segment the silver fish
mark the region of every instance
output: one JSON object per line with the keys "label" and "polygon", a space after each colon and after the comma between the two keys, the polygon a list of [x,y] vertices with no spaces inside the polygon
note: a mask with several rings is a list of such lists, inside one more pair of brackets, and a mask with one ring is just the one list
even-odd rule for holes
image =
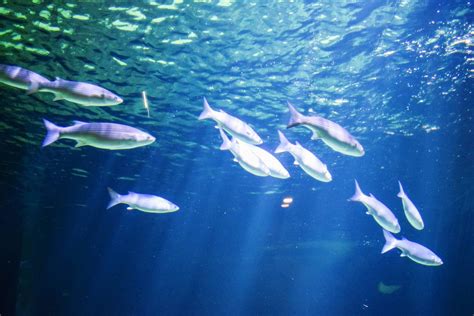
{"label": "silver fish", "polygon": [[78,121],[74,121],[74,125],[67,127],[60,127],[44,119],[44,123],[47,130],[47,134],[43,142],[42,148],[60,139],[74,139],[77,143],[75,147],[88,146],[104,149],[114,150],[125,149],[129,149],[148,145],[154,142],[155,138],[149,134],[132,127],[124,125],[112,123],[87,123]]}
{"label": "silver fish", "polygon": [[18,88],[26,90],[28,94],[35,92],[40,85],[51,83],[48,79],[34,72],[17,66],[0,64],[0,82]]}
{"label": "silver fish", "polygon": [[290,177],[290,174],[277,158],[267,151],[257,146],[243,142],[240,143],[244,146],[248,146],[254,154],[258,156],[263,163],[267,166],[270,172],[270,176],[275,178],[286,179]]}
{"label": "silver fish", "polygon": [[171,202],[163,198],[157,196],[130,192],[126,195],[121,195],[116,192],[112,189],[108,187],[108,191],[111,199],[107,207],[109,209],[114,206],[118,204],[128,204],[127,210],[134,210],[134,209],[149,213],[168,213],[178,211],[179,207]]}
{"label": "silver fish", "polygon": [[204,108],[198,119],[201,120],[207,119],[211,119],[215,121],[219,127],[223,129],[231,135],[243,141],[251,144],[258,145],[263,143],[262,139],[259,136],[248,124],[237,118],[228,114],[222,110],[218,111],[213,110],[210,106],[205,97],[203,101]]}
{"label": "silver fish", "polygon": [[234,160],[240,164],[242,168],[251,173],[257,176],[265,177],[270,175],[270,170],[266,165],[251,149],[236,138],[232,138],[232,142],[220,127],[220,134],[223,141],[222,145],[220,147],[221,150],[229,150],[233,154],[235,158]]}
{"label": "silver fish", "polygon": [[121,98],[108,90],[93,84],[82,82],[69,81],[56,77],[55,81],[39,84],[37,90],[41,92],[49,92],[55,94],[54,101],[65,100],[85,106],[110,106],[119,104],[123,102]]}
{"label": "silver fish", "polygon": [[399,185],[400,191],[397,196],[401,198],[404,211],[405,214],[407,219],[414,228],[418,230],[422,230],[424,227],[424,223],[420,214],[417,208],[416,207],[406,194],[403,189],[401,182],[399,181]]}
{"label": "silver fish", "polygon": [[278,131],[279,136],[280,140],[280,145],[275,149],[275,153],[289,152],[293,156],[295,160],[295,164],[300,166],[307,174],[316,179],[323,182],[328,182],[332,181],[332,177],[327,168],[327,166],[323,163],[312,153],[297,142],[294,144],[290,143],[281,131]]}
{"label": "silver fish", "polygon": [[399,248],[402,252],[400,256],[405,258],[405,256],[418,263],[423,265],[432,266],[438,266],[443,264],[443,262],[436,254],[426,247],[414,242],[410,241],[405,238],[400,239],[402,240],[397,240],[389,231],[383,230],[384,237],[386,242],[381,252],[382,254],[387,252],[395,248]]}
{"label": "silver fish", "polygon": [[359,157],[365,154],[363,147],[348,131],[338,124],[327,119],[317,116],[305,116],[298,112],[292,104],[288,101],[288,105],[291,116],[287,128],[290,128],[296,126],[301,125],[309,129],[313,132],[312,140],[321,139],[326,144],[334,150],[343,154],[351,156]]}
{"label": "silver fish", "polygon": [[377,199],[371,194],[368,196],[363,193],[360,188],[356,179],[355,182],[355,194],[348,200],[351,201],[360,202],[366,206],[367,210],[366,214],[371,215],[380,226],[385,229],[391,232],[396,233],[400,232],[401,229],[397,219],[390,209]]}

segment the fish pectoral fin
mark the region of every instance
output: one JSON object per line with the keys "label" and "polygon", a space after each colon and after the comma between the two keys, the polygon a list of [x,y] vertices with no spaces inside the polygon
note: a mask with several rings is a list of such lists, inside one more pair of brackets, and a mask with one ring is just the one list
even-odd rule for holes
{"label": "fish pectoral fin", "polygon": [[134,209],[131,207],[127,207],[127,211],[128,210],[130,211]]}
{"label": "fish pectoral fin", "polygon": [[75,148],[86,146],[87,144],[83,142],[78,140],[75,146]]}
{"label": "fish pectoral fin", "polygon": [[39,87],[39,84],[35,82],[31,83],[28,87],[28,89],[26,93],[28,95],[32,94],[38,91]]}
{"label": "fish pectoral fin", "polygon": [[296,166],[300,166],[299,165],[298,161],[295,160],[293,164]]}

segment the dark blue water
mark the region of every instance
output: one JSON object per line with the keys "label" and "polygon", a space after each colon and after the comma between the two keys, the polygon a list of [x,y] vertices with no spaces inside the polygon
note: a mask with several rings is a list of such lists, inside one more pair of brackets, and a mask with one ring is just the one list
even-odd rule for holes
{"label": "dark blue water", "polygon": [[[7,1],[0,8],[0,63],[20,65],[48,77],[93,82],[113,91],[125,99],[123,104],[109,108],[88,108],[64,101],[54,102],[49,94],[27,95],[21,90],[1,84],[0,237],[1,315],[473,315],[474,309],[472,286],[474,282],[473,85],[473,4],[465,1],[401,1],[249,2],[245,4],[228,1],[205,3],[186,1],[140,4],[20,4]],[[294,165],[290,154],[277,155],[292,175],[288,180],[252,176],[233,162],[231,153],[219,151],[220,138],[211,121],[198,121],[204,95],[214,107],[240,117],[253,126],[264,140],[263,148],[273,151],[278,144],[277,129],[283,130],[291,141],[297,140],[326,162],[334,180],[328,184],[316,181]],[[107,151],[90,147],[74,148],[73,141],[63,140],[41,150],[40,145],[45,134],[42,117],[67,127],[72,120],[116,122],[131,125],[151,133],[158,139],[153,145],[126,151]],[[347,202],[354,191],[354,179],[393,210],[401,223],[401,235],[430,248],[445,261],[441,267],[428,267],[400,257],[397,249],[382,255],[383,232],[360,204]],[[288,119],[286,101],[290,101],[305,114],[317,113],[341,124],[360,140],[367,152],[363,158],[343,156],[318,141],[310,141],[310,132],[301,127],[284,130]],[[181,206],[179,212],[159,215],[126,210],[124,205],[105,210],[108,200],[107,185],[122,193],[132,191],[160,195]],[[426,229],[417,232],[405,219],[398,194],[398,179],[422,213]],[[149,97],[151,117],[147,117],[140,96],[145,89]],[[379,282],[400,287],[390,295],[379,290]],[[294,200],[289,208],[281,208],[282,199],[290,195]]]}

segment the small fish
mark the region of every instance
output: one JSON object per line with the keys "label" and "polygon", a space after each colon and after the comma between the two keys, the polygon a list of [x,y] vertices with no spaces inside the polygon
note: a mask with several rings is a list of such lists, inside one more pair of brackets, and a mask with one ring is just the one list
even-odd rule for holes
{"label": "small fish", "polygon": [[365,152],[362,146],[348,131],[338,124],[327,119],[317,116],[305,116],[298,112],[294,106],[289,101],[288,104],[291,116],[287,128],[290,128],[296,126],[301,125],[309,129],[313,132],[312,140],[320,139],[334,150],[346,155],[358,157],[363,156]]}
{"label": "small fish", "polygon": [[163,198],[157,196],[130,192],[126,195],[121,195],[116,192],[112,189],[108,187],[108,191],[111,199],[107,207],[109,209],[114,206],[118,204],[128,204],[127,210],[138,210],[149,213],[168,213],[178,211],[179,207],[171,202]]}
{"label": "small fish", "polygon": [[401,198],[404,211],[405,214],[407,219],[414,228],[418,230],[422,230],[424,227],[424,223],[420,214],[417,208],[416,207],[406,194],[403,189],[401,182],[399,181],[399,185],[400,191],[397,196]]}
{"label": "small fish", "polygon": [[249,147],[245,145],[235,137],[230,140],[220,127],[220,134],[223,140],[223,142],[219,149],[224,150],[229,150],[235,156],[235,161],[239,163],[245,170],[255,175],[264,177],[270,175],[270,170],[266,165]]}
{"label": "small fish", "polygon": [[149,145],[155,141],[155,137],[137,129],[129,126],[113,123],[87,123],[78,121],[74,121],[74,125],[67,127],[60,127],[44,119],[42,119],[47,130],[47,134],[43,142],[42,147],[47,146],[59,139],[65,138],[74,140],[78,143],[74,147],[90,146],[103,149],[115,150],[124,149],[129,149]]}
{"label": "small fish", "polygon": [[26,90],[28,94],[35,92],[40,85],[51,83],[48,79],[36,73],[26,69],[17,66],[0,64],[0,82],[18,88]]}
{"label": "small fish", "polygon": [[148,101],[146,93],[146,91],[142,91],[142,95],[143,101],[144,106],[147,111],[147,115],[149,119],[150,117],[150,113]]}
{"label": "small fish", "polygon": [[55,95],[54,101],[65,100],[85,106],[111,106],[119,104],[123,102],[121,98],[113,93],[103,88],[93,84],[81,82],[69,81],[56,77],[55,81],[39,84],[36,90],[34,89],[28,92],[33,93],[37,91],[44,92],[49,92]]}
{"label": "small fish", "polygon": [[295,160],[295,164],[300,166],[307,174],[316,179],[323,182],[328,182],[332,181],[332,177],[328,170],[326,165],[321,162],[313,153],[306,149],[297,142],[295,145],[289,142],[281,131],[278,131],[279,136],[280,140],[280,145],[275,149],[275,153],[289,152],[293,156]]}
{"label": "small fish", "polygon": [[289,173],[277,158],[267,151],[257,146],[243,142],[239,142],[243,146],[247,146],[254,154],[258,156],[261,161],[267,166],[270,172],[270,176],[275,178],[286,179],[290,177]]}
{"label": "small fish", "polygon": [[247,143],[258,145],[263,143],[262,139],[259,136],[248,124],[237,118],[228,114],[222,110],[218,111],[214,111],[210,106],[205,97],[203,101],[204,105],[204,109],[198,118],[199,120],[210,119],[214,120],[217,124],[218,128],[222,128],[234,137],[239,139]]}
{"label": "small fish", "polygon": [[401,285],[385,285],[381,280],[378,284],[378,291],[383,294],[392,294],[401,288]]}
{"label": "small fish", "polygon": [[383,230],[384,237],[386,242],[381,252],[382,254],[387,252],[395,248],[397,248],[402,251],[400,257],[407,257],[416,262],[423,265],[432,266],[438,266],[443,264],[443,261],[434,253],[429,249],[417,243],[410,241],[405,238],[398,240],[389,232],[385,230]]}
{"label": "small fish", "polygon": [[372,195],[368,196],[363,193],[360,188],[356,179],[355,182],[355,193],[348,201],[360,202],[366,206],[367,210],[366,214],[372,215],[376,222],[383,228],[391,232],[396,233],[400,232],[401,229],[397,219],[390,209]]}

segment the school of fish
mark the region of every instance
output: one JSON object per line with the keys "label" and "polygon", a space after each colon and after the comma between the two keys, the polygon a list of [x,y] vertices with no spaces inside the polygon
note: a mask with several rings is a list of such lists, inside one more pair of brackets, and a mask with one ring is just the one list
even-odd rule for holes
{"label": "school of fish", "polygon": [[[249,124],[221,109],[215,111],[204,96],[203,101],[203,110],[197,119],[215,121],[222,143],[219,150],[228,150],[234,156],[233,160],[246,171],[256,176],[284,179],[290,178],[290,174],[280,161],[268,151],[259,146],[263,144],[263,140]],[[17,66],[0,64],[0,82],[10,86],[25,90],[28,95],[35,93],[52,93],[55,101],[64,100],[84,106],[113,106],[123,103],[123,99],[112,92],[95,84],[65,80],[57,77],[52,81],[32,71]],[[150,145],[156,141],[155,137],[134,127],[110,122],[89,122],[75,121],[72,126],[61,127],[43,118],[47,132],[42,144],[45,147],[61,139],[68,139],[76,141],[75,147],[89,146],[109,150],[125,150]],[[371,194],[367,195],[362,192],[359,183],[355,179],[355,193],[348,201],[361,202],[367,209],[366,214],[371,216],[382,229],[385,243],[381,253],[385,253],[395,248],[401,250],[401,257],[407,257],[417,263],[428,266],[439,266],[444,262],[433,252],[425,246],[405,239],[396,239],[393,235],[401,232],[401,227],[397,218],[391,209]],[[290,117],[287,128],[302,126],[312,131],[311,141],[321,139],[329,148],[346,156],[361,157],[365,155],[365,149],[350,132],[337,123],[317,115],[306,116],[297,110],[294,105],[288,102]],[[282,153],[287,152],[293,156],[295,165],[300,167],[307,175],[321,182],[331,182],[333,178],[326,165],[312,152],[296,141],[293,145],[282,132],[277,130],[280,143],[273,153]],[[119,204],[126,204],[128,210],[137,210],[148,213],[167,213],[179,211],[179,206],[159,196],[132,192],[122,196],[109,187],[110,202],[107,209]],[[422,230],[425,225],[418,209],[405,192],[399,180],[399,196],[407,221],[417,230]],[[143,101],[149,117],[149,108],[146,92],[142,91]]]}

